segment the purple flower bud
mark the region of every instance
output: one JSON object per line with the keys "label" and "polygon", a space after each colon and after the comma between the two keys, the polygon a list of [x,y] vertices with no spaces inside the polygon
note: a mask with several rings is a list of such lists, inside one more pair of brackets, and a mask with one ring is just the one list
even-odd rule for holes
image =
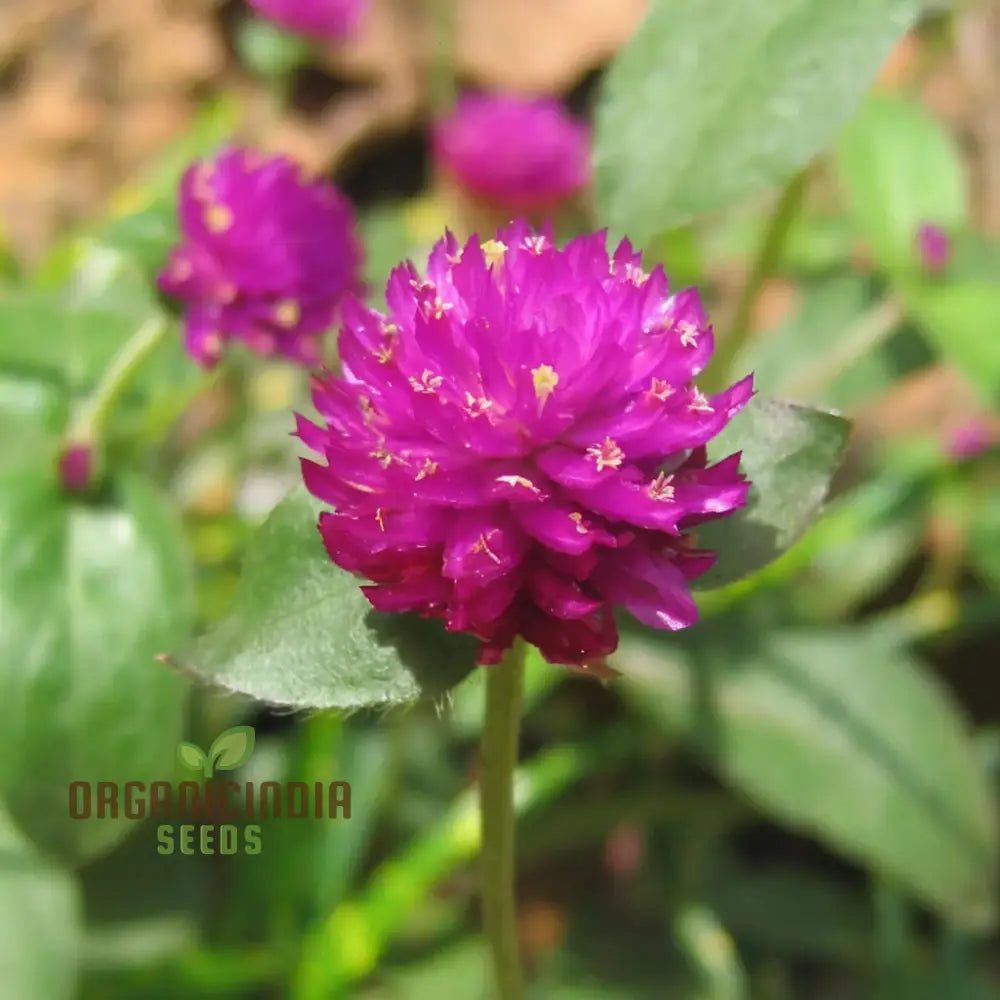
{"label": "purple flower bud", "polygon": [[698,618],[687,582],[713,566],[714,553],[696,550],[690,529],[743,507],[749,486],[739,471],[739,453],[709,466],[705,447],[753,395],[751,376],[710,398],[692,384],[713,354],[713,331],[695,289],[671,293],[662,267],[647,273],[626,240],[608,257],[605,232],[576,238],[561,249],[523,223],[514,223],[481,245],[475,237],[462,247],[450,233],[433,248],[424,275],[408,262],[391,272],[384,315],[353,300],[345,305],[340,341],[342,373],[315,379],[313,397],[321,424],[298,417],[297,435],[322,461],[302,461],[305,484],[334,511],[321,514],[319,528],[332,561],[372,582],[363,588],[373,606],[383,612],[414,612],[444,620],[447,630],[471,633],[481,640],[480,663],[496,663],[519,634],[554,662],[582,666],[615,650],[618,638],[612,608],[618,604],[655,629],[681,629]]}
{"label": "purple flower bud", "polygon": [[434,151],[440,165],[471,193],[500,206],[521,211],[548,208],[585,188],[590,183],[590,131],[587,125],[573,118],[558,101],[550,98],[528,98],[510,95],[470,95],[460,98],[451,114],[435,126]]}
{"label": "purple flower bud", "polygon": [[84,494],[90,489],[93,472],[93,454],[89,445],[74,444],[66,447],[60,454],[58,468],[60,483],[65,491],[72,494]]}
{"label": "purple flower bud", "polygon": [[947,438],[946,447],[949,456],[956,461],[962,461],[976,457],[990,449],[998,440],[997,430],[993,422],[984,417],[980,417],[968,421],[952,429]]}
{"label": "purple flower bud", "polygon": [[281,27],[301,35],[321,41],[340,41],[352,35],[357,28],[364,10],[367,6],[367,0],[249,0],[252,7],[261,15]]}
{"label": "purple flower bud", "polygon": [[918,247],[921,260],[926,270],[933,274],[941,273],[948,265],[951,254],[950,238],[940,227],[926,222],[919,229],[917,239]]}
{"label": "purple flower bud", "polygon": [[282,355],[306,366],[320,361],[319,337],[332,326],[344,296],[360,290],[361,245],[356,235],[352,208],[339,191],[326,181],[305,179],[298,165],[285,156],[267,158],[243,149],[226,149],[213,160],[192,164],[181,181],[179,207],[182,238],[157,281],[162,291],[185,302],[185,338],[188,352],[207,368],[219,360],[226,342],[237,338],[261,355]]}

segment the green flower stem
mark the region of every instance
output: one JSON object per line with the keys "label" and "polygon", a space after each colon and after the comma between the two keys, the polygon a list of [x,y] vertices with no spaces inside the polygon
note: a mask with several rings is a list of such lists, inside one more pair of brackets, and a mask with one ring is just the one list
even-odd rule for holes
{"label": "green flower stem", "polygon": [[458,25],[458,0],[434,0],[432,8],[433,26],[435,37],[434,53],[428,70],[426,83],[428,104],[436,117],[443,117],[450,111],[456,95],[455,69],[454,64],[456,40]]}
{"label": "green flower stem", "polygon": [[791,225],[801,208],[810,178],[810,169],[806,168],[795,175],[785,188],[776,204],[736,306],[734,317],[727,337],[718,344],[712,364],[703,381],[706,391],[719,392],[728,385],[732,365],[750,336],[753,310],[765,281],[775,269],[780,259]]}
{"label": "green flower stem", "polygon": [[483,924],[494,971],[497,1000],[521,1000],[522,982],[517,939],[515,890],[515,823],[513,779],[517,761],[526,645],[519,639],[501,663],[486,669],[487,690],[480,779],[480,808],[482,835]]}
{"label": "green flower stem", "polygon": [[86,398],[73,417],[67,437],[70,444],[93,445],[100,441],[110,414],[123,393],[131,383],[143,365],[164,339],[170,328],[169,320],[164,316],[157,315],[144,322],[123,346],[115,357],[90,396]]}

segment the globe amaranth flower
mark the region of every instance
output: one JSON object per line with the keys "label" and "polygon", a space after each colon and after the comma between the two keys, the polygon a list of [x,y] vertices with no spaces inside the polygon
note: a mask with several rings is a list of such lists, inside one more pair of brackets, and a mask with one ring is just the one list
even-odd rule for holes
{"label": "globe amaranth flower", "polygon": [[938,274],[945,270],[950,260],[951,254],[951,243],[947,234],[939,227],[933,224],[925,223],[920,226],[917,235],[917,246],[921,261],[925,269],[932,274]]}
{"label": "globe amaranth flower", "polygon": [[598,659],[618,645],[612,607],[619,604],[654,629],[681,629],[697,620],[687,581],[709,569],[716,557],[696,548],[690,528],[744,506],[748,485],[738,470],[738,453],[709,466],[704,448],[752,395],[752,376],[709,398],[692,384],[713,353],[713,334],[695,289],[671,294],[662,267],[647,273],[626,241],[609,258],[603,233],[575,238],[562,249],[518,222],[481,246],[474,238],[462,247],[450,234],[432,249],[425,278],[408,262],[388,278],[386,315],[353,302],[346,309],[340,339],[342,375],[316,377],[313,398],[321,424],[298,417],[298,437],[325,461],[302,460],[307,489],[335,510],[321,514],[319,528],[333,562],[372,581],[363,589],[374,608],[386,612],[414,611],[481,639],[480,663],[496,663],[518,634],[537,646],[548,660],[577,666]]}
{"label": "globe amaranth flower", "polygon": [[339,41],[349,37],[356,31],[368,0],[249,0],[250,4],[259,14],[286,30],[320,41]]}
{"label": "globe amaranth flower", "polygon": [[454,177],[463,188],[492,203],[519,211],[548,208],[585,188],[590,182],[590,131],[587,125],[573,118],[559,101],[549,98],[529,98],[504,94],[487,95],[477,94],[460,97],[450,115],[435,125],[433,140],[435,156],[444,171]]}
{"label": "globe amaranth flower", "polygon": [[307,366],[320,360],[319,337],[332,326],[344,295],[358,290],[362,248],[356,236],[352,208],[338,190],[325,181],[304,179],[297,163],[284,156],[265,158],[253,152],[236,148],[224,150],[213,160],[195,163],[186,172],[180,185],[179,210],[182,238],[158,279],[160,290],[185,302],[185,338],[188,351],[200,363],[209,367],[220,358],[225,342],[237,338],[261,355],[279,354]]}

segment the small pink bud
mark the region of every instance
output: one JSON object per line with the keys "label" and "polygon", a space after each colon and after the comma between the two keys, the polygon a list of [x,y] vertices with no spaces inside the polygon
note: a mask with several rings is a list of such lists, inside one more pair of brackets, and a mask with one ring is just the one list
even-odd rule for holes
{"label": "small pink bud", "polygon": [[920,227],[917,237],[917,242],[921,260],[925,268],[929,273],[938,274],[944,271],[948,265],[951,255],[951,244],[948,235],[939,227],[933,224],[925,223]]}
{"label": "small pink bud", "polygon": [[956,461],[967,460],[978,456],[991,448],[998,441],[998,434],[995,425],[984,417],[977,417],[953,428],[948,435],[946,446],[949,456]]}
{"label": "small pink bud", "polygon": [[86,445],[74,444],[66,447],[61,454],[59,460],[59,479],[64,491],[74,494],[81,494],[87,492],[91,484],[93,472],[93,456],[92,449]]}

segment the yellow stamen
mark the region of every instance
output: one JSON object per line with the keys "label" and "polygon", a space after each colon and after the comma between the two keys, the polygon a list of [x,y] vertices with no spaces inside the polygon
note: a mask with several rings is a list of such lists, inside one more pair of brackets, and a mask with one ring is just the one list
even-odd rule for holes
{"label": "yellow stamen", "polygon": [[693,389],[691,399],[688,404],[688,408],[693,411],[705,413],[713,413],[714,409],[703,393],[696,389]]}
{"label": "yellow stamen", "polygon": [[550,365],[544,364],[532,369],[532,376],[535,393],[542,407],[559,383],[559,375]]}
{"label": "yellow stamen", "polygon": [[492,267],[499,266],[503,261],[508,248],[502,241],[491,239],[481,244],[481,249],[483,253],[488,267]]}
{"label": "yellow stamen", "polygon": [[587,449],[586,454],[594,458],[599,472],[607,468],[619,469],[625,457],[623,450],[610,437],[606,437],[603,443],[594,445]]}
{"label": "yellow stamen", "polygon": [[651,499],[665,502],[674,500],[675,492],[672,482],[672,476],[667,476],[661,471],[656,478],[650,484],[648,490]]}
{"label": "yellow stamen", "polygon": [[428,458],[426,458],[421,468],[415,478],[417,482],[437,472],[439,467],[437,463]]}
{"label": "yellow stamen", "polygon": [[298,302],[293,299],[286,299],[278,303],[274,310],[274,317],[276,322],[281,326],[287,329],[293,328],[300,322],[301,316],[301,308]]}
{"label": "yellow stamen", "polygon": [[680,335],[680,341],[682,345],[689,348],[696,346],[699,332],[697,327],[692,323],[688,321],[682,321],[677,325],[677,329]]}
{"label": "yellow stamen", "polygon": [[227,206],[216,203],[207,206],[204,213],[204,218],[205,224],[209,231],[216,234],[220,234],[228,230],[233,223],[233,213]]}

